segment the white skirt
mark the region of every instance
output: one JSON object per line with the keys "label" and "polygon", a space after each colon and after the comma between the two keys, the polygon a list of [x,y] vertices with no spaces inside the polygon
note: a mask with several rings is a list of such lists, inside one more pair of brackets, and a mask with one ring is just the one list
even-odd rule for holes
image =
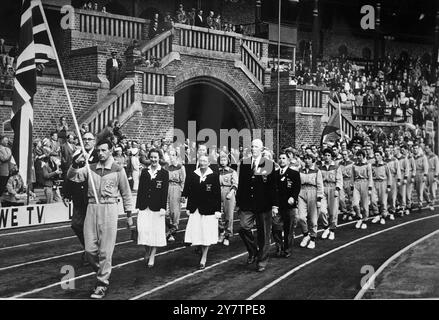
{"label": "white skirt", "polygon": [[138,245],[144,245],[152,247],[163,247],[167,245],[166,237],[165,216],[160,216],[160,211],[152,211],[148,208],[145,210],[140,210],[138,214],[137,220],[138,240]]}
{"label": "white skirt", "polygon": [[185,242],[194,245],[198,245],[207,246],[215,244],[218,242],[218,219],[213,215],[200,215],[198,209],[195,212],[189,215],[185,236]]}

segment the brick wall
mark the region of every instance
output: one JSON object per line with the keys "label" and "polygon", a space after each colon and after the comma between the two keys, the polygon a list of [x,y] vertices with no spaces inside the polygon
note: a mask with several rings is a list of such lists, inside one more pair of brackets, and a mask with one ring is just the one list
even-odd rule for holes
{"label": "brick wall", "polygon": [[121,128],[122,133],[129,139],[135,139],[145,143],[154,139],[165,137],[169,140],[172,138],[174,123],[174,106],[172,105],[163,106],[163,105],[142,104],[143,110],[133,115]]}
{"label": "brick wall", "polygon": [[[62,85],[59,79],[43,78],[38,78],[37,87],[37,92],[34,98],[34,138],[46,137],[51,130],[55,130],[61,116],[66,116],[71,130],[74,131],[74,127],[68,104],[66,95]],[[67,83],[74,108],[77,117],[90,108],[97,100],[98,90],[101,89],[101,85],[97,83],[73,81]]]}

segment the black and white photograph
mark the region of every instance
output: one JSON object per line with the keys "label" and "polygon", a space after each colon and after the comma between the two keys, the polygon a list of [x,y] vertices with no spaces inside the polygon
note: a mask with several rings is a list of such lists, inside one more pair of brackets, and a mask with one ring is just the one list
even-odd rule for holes
{"label": "black and white photograph", "polygon": [[[158,312],[156,319],[272,319],[288,310],[301,309],[290,301],[312,300],[439,300],[439,200],[437,192],[439,180],[439,0],[2,0],[0,9],[0,300],[124,300],[140,300]],[[273,305],[276,300],[289,303]],[[331,305],[322,308],[330,313]]]}

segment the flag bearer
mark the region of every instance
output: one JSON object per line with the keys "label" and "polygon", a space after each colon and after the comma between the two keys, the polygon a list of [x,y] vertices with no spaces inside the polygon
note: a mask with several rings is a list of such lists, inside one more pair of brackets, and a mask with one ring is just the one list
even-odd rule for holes
{"label": "flag bearer", "polygon": [[[78,164],[74,161],[67,174],[67,178],[78,182],[83,181],[88,181],[88,203],[86,217],[84,223],[84,230],[85,250],[89,261],[92,267],[97,274],[97,284],[90,298],[99,299],[105,297],[109,284],[109,280],[112,267],[112,255],[116,241],[118,214],[118,200],[119,194],[122,196],[123,206],[127,216],[127,223],[130,228],[133,224],[131,214],[133,207],[133,201],[128,180],[124,169],[115,163],[112,154],[112,143],[108,140],[103,140],[97,143],[96,148],[99,161],[97,164],[90,164],[91,178],[88,173],[86,167],[78,168]],[[98,195],[99,205],[96,201],[91,182],[92,178]]]}

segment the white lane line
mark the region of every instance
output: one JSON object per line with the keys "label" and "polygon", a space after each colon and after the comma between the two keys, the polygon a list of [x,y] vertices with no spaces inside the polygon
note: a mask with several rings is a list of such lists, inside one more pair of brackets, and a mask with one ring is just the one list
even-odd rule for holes
{"label": "white lane line", "polygon": [[[76,238],[76,235],[72,236],[46,240],[34,242],[25,243],[23,244],[6,247],[0,247],[0,251],[9,250],[7,249],[12,249],[34,245],[40,244],[53,242]],[[117,229],[118,231],[126,229],[125,227],[123,228],[119,228]],[[180,219],[180,221],[183,220],[187,220],[187,218],[183,218],[185,219]],[[178,231],[176,232],[180,232],[182,231]]]}
{"label": "white lane line", "polygon": [[[84,252],[82,249],[81,251],[77,251],[69,253],[56,256],[49,257],[41,259],[35,260],[30,261],[18,264],[12,265],[6,267],[2,267],[0,268],[0,272],[3,271],[21,267],[38,263],[43,262],[45,262],[74,255],[83,253]],[[115,246],[121,245],[129,243],[132,243],[132,240],[130,240],[121,242],[115,244]],[[185,229],[177,231],[177,233],[185,232]],[[132,260],[133,263],[137,261],[138,260]],[[233,221],[236,222],[240,220],[238,219]],[[126,228],[121,228],[122,230]],[[72,236],[75,237],[77,236]]]}
{"label": "white lane line", "polygon": [[371,285],[374,284],[374,283],[376,279],[388,265],[407,251],[409,250],[413,247],[433,236],[439,233],[439,229],[421,238],[402,249],[393,255],[380,266],[377,270],[362,287],[361,289],[354,298],[354,300],[358,300],[363,298],[364,294],[369,290]]}
{"label": "white lane line", "polygon": [[[155,292],[165,288],[189,277],[208,270],[238,258],[244,256],[249,253],[246,251],[242,253],[221,261],[205,268],[204,270],[198,270],[196,271],[176,279],[172,281],[150,290],[140,294],[134,297],[129,299],[130,300],[136,300],[142,298]],[[344,224],[339,225],[339,227],[348,225],[356,223],[356,221],[352,221]],[[295,236],[294,239],[300,238],[304,235],[298,235],[300,236]],[[324,231],[321,229],[317,231],[319,232]],[[270,244],[273,245],[274,243]]]}
{"label": "white lane line", "polygon": [[[66,228],[70,228],[71,227],[70,222],[65,222],[69,224],[59,226],[44,228],[37,229],[33,229],[21,231],[5,233],[0,234],[0,238],[1,237],[16,235],[22,234],[39,232],[44,231],[54,230]],[[124,215],[120,217],[119,216],[118,220],[121,220],[126,218],[126,216]],[[180,221],[184,221],[189,219],[187,217],[185,218],[181,218]],[[133,215],[133,217],[136,217],[136,215]]]}
{"label": "white lane line", "polygon": [[[34,290],[18,294],[6,299],[14,299],[21,298],[25,296],[37,293],[54,287],[60,285],[64,284],[73,280],[77,280],[91,276],[96,275],[95,271],[90,273],[86,274],[69,279],[55,283],[51,284],[47,286],[35,289]],[[130,264],[144,260],[144,257],[138,259],[119,264],[112,267],[112,269],[117,269]],[[159,253],[155,256],[159,256],[178,251],[187,248],[186,246],[181,246],[183,247],[174,248],[174,249]]]}
{"label": "white lane line", "polygon": [[428,219],[437,218],[439,215],[435,214],[436,215],[416,219],[376,232],[360,238],[347,243],[341,246],[335,248],[308,261],[292,269],[288,272],[283,275],[262,288],[252,295],[245,300],[252,300],[260,295],[280,282],[293,274],[306,266],[327,256],[331,254],[354,244],[364,240],[375,236],[389,231],[398,228],[417,222]]}

